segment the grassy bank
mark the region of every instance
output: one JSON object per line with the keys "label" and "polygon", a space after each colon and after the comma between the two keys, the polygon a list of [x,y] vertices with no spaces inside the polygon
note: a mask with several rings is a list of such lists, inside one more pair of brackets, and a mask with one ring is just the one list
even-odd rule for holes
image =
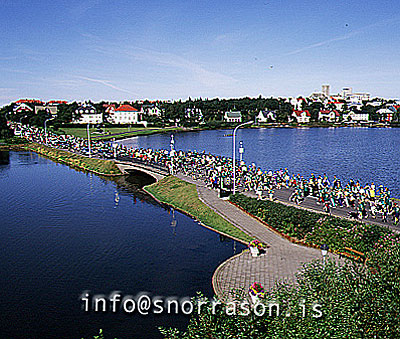
{"label": "grassy bank", "polygon": [[146,187],[145,190],[151,194],[160,201],[183,211],[192,216],[207,226],[217,231],[241,240],[248,243],[252,238],[228,222],[210,208],[200,201],[195,185],[186,182],[172,176],[169,176],[156,183]]}
{"label": "grassy bank", "polygon": [[65,151],[52,148],[42,145],[35,143],[31,143],[24,145],[24,149],[30,150],[45,156],[51,159],[61,163],[66,164],[71,167],[93,172],[97,174],[108,176],[114,176],[122,174],[118,168],[113,161],[90,158],[79,155]]}

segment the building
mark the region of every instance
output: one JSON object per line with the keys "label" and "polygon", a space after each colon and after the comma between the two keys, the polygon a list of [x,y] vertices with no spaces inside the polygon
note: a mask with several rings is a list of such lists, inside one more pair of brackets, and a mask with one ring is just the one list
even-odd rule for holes
{"label": "building", "polygon": [[33,110],[30,106],[25,103],[20,103],[13,107],[13,113],[19,114],[20,113],[28,113],[33,112]]}
{"label": "building", "polygon": [[369,114],[367,113],[363,113],[353,112],[353,111],[349,113],[343,115],[343,120],[346,122],[352,122],[359,123],[368,122],[369,120]]}
{"label": "building", "polygon": [[137,124],[139,121],[139,111],[135,108],[130,105],[126,104],[122,104],[124,105],[120,105],[117,109],[114,105],[110,105],[108,110],[108,112],[106,108],[106,112],[108,113],[107,121],[113,124]]}
{"label": "building", "polygon": [[379,120],[383,122],[387,122],[390,123],[393,119],[396,112],[396,109],[392,106],[390,106],[392,107],[379,109],[376,113],[379,114]]}
{"label": "building", "polygon": [[319,113],[318,117],[318,121],[335,122],[339,119],[340,115],[338,111],[336,110],[320,110]]}
{"label": "building", "polygon": [[344,100],[348,100],[349,98],[352,94],[352,88],[350,87],[346,87],[342,89],[341,96]]}
{"label": "building", "polygon": [[293,117],[296,119],[297,123],[309,123],[311,118],[311,116],[308,110],[294,110],[292,114],[292,118]]}
{"label": "building", "polygon": [[203,120],[203,116],[202,112],[200,108],[192,107],[194,108],[186,108],[185,111],[185,118],[197,122],[199,122]]}
{"label": "building", "polygon": [[307,104],[307,100],[306,99],[302,97],[297,97],[299,98],[292,98],[290,101],[290,102],[295,110],[302,110],[303,106]]}
{"label": "building", "polygon": [[162,113],[161,109],[157,107],[157,106],[153,104],[148,104],[150,105],[143,105],[141,109],[141,112],[146,116],[154,116],[161,117]]}
{"label": "building", "polygon": [[331,96],[330,95],[330,85],[322,85],[322,93],[327,97]]}
{"label": "building", "polygon": [[344,104],[345,104],[344,102],[333,99],[327,103],[328,107],[329,107],[336,110],[341,110],[339,111],[343,110]]}
{"label": "building", "polygon": [[242,116],[240,111],[228,111],[230,112],[225,112],[224,117],[224,121],[231,123],[241,123],[242,121]]}
{"label": "building", "polygon": [[47,111],[52,115],[57,115],[57,106],[53,105],[38,105],[36,106],[35,107],[35,114],[42,110]]}
{"label": "building", "polygon": [[79,124],[98,124],[103,122],[103,115],[102,113],[98,113],[95,107],[89,103],[84,103],[76,109],[75,113],[75,117],[72,122],[72,123]]}
{"label": "building", "polygon": [[276,120],[276,112],[274,111],[263,111],[261,109],[256,117],[256,121],[259,123],[275,122]]}

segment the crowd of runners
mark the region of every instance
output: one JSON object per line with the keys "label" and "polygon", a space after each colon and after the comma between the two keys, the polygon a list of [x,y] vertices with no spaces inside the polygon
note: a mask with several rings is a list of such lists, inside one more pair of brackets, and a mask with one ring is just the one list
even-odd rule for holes
{"label": "crowd of runners", "polygon": [[[317,176],[313,174],[309,177],[304,177],[300,175],[291,175],[286,168],[275,171],[264,171],[254,164],[248,165],[242,161],[236,164],[235,186],[238,191],[251,191],[256,193],[258,199],[267,199],[274,200],[274,194],[276,190],[289,189],[292,193],[289,200],[299,205],[308,197],[312,197],[322,206],[327,213],[331,213],[331,208],[349,207],[351,216],[361,219],[369,217],[378,218],[387,223],[399,224],[400,215],[400,207],[391,197],[389,189],[381,185],[377,187],[374,183],[363,185],[358,181],[343,182],[335,176],[331,182],[326,174]],[[109,159],[117,157],[134,159],[150,165],[154,164],[167,169],[172,174],[181,173],[195,180],[201,180],[212,189],[231,191],[233,184],[233,162],[231,158],[194,151],[159,150],[138,148],[129,148],[120,144],[104,141],[92,140],[89,145],[88,140],[64,134],[59,135],[36,128],[15,123],[9,123],[15,134],[34,142],[45,144],[48,146],[94,157]]]}

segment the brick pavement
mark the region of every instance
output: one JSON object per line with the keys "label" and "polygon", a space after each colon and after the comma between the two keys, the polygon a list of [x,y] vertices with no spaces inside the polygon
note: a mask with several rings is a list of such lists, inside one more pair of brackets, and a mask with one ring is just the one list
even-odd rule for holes
{"label": "brick pavement", "polygon": [[260,282],[266,290],[270,289],[278,281],[286,280],[294,282],[296,279],[295,274],[301,269],[302,265],[315,259],[321,259],[321,252],[316,249],[298,245],[292,243],[278,235],[269,229],[263,224],[251,217],[228,202],[218,198],[217,192],[206,187],[202,182],[193,180],[180,174],[178,177],[189,182],[196,184],[200,199],[207,205],[233,224],[253,237],[269,245],[265,254],[255,258],[251,257],[250,252],[247,250],[236,256],[229,259],[220,265],[215,272],[213,278],[213,284],[215,292],[219,297],[226,298],[230,296],[232,291],[247,291],[250,285],[255,281]]}

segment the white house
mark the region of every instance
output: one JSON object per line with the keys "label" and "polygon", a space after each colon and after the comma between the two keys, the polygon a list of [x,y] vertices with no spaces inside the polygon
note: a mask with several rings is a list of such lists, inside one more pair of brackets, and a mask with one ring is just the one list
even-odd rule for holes
{"label": "white house", "polygon": [[125,105],[121,105],[117,108],[115,108],[113,104],[109,106],[108,115],[108,121],[113,124],[137,124],[139,121],[139,111],[135,108],[127,104],[123,104]]}
{"label": "white house", "polygon": [[339,117],[340,116],[338,111],[334,110],[320,110],[319,113],[318,117],[318,121],[324,121],[331,122],[335,122]]}
{"label": "white house", "polygon": [[335,110],[343,110],[343,107],[345,103],[337,100],[333,100],[328,102],[328,106],[330,105],[335,107]]}
{"label": "white house", "polygon": [[302,97],[297,97],[299,98],[292,98],[290,101],[290,102],[295,110],[300,110],[302,109],[303,101],[305,105],[306,103],[307,105],[307,101],[306,99]]}
{"label": "white house", "polygon": [[95,107],[89,103],[84,103],[76,109],[75,113],[76,117],[73,119],[72,123],[81,124],[98,124],[103,122],[103,115],[102,113],[98,113]]}
{"label": "white house", "polygon": [[294,110],[292,114],[292,116],[296,119],[297,123],[309,123],[310,121],[311,116],[308,110],[301,111],[299,110]]}
{"label": "white house", "polygon": [[276,121],[276,113],[273,111],[263,111],[261,109],[256,117],[256,121],[259,123],[263,123],[272,122]]}
{"label": "white house", "polygon": [[242,116],[240,111],[228,111],[230,112],[225,112],[224,116],[224,120],[227,122],[232,123],[241,123],[242,121]]}
{"label": "white house", "polygon": [[146,116],[154,116],[161,117],[162,113],[161,109],[155,105],[151,104],[152,105],[143,105],[141,108],[141,112]]}
{"label": "white house", "polygon": [[203,120],[203,115],[201,109],[195,107],[193,108],[186,108],[185,113],[185,118],[187,119],[191,119],[197,122],[199,122]]}
{"label": "white house", "polygon": [[33,110],[30,106],[24,103],[20,103],[13,108],[13,112],[16,113],[25,113],[32,112]]}
{"label": "white house", "polygon": [[380,117],[380,121],[386,122],[390,122],[393,120],[394,114],[396,111],[396,110],[393,106],[390,108],[383,108],[378,110],[377,113]]}
{"label": "white house", "polygon": [[343,117],[344,121],[353,122],[368,122],[369,120],[369,114],[367,113],[363,113],[349,112],[351,113],[344,114]]}

